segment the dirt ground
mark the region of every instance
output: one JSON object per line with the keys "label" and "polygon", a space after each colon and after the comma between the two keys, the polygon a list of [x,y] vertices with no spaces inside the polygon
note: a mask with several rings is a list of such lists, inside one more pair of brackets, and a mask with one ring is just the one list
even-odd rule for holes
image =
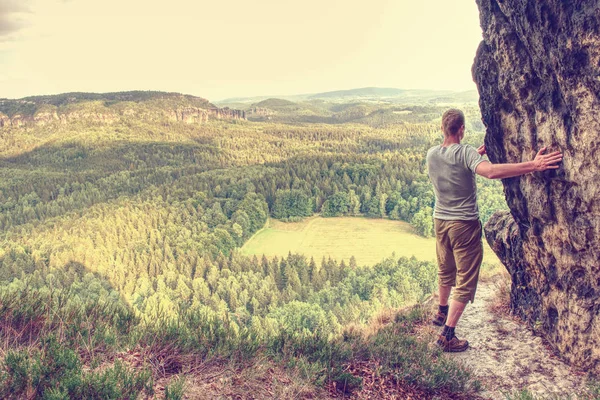
{"label": "dirt ground", "polygon": [[[498,290],[504,283],[499,278],[491,282],[480,283],[475,302],[468,305],[456,329],[456,334],[459,338],[469,340],[470,348],[462,353],[447,354],[447,356],[459,360],[469,366],[482,383],[484,388],[483,397],[493,399],[506,399],[506,394],[514,394],[519,391],[526,390],[537,397],[556,399],[578,399],[577,394],[585,388],[585,377],[583,373],[571,368],[554,355],[541,338],[536,336],[521,323],[503,312],[493,311],[498,304]],[[430,330],[433,338],[440,329],[432,326]]]}

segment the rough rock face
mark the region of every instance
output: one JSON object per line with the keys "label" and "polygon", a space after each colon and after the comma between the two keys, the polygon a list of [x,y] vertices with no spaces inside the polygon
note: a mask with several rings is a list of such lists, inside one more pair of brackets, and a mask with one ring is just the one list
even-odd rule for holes
{"label": "rough rock face", "polygon": [[477,0],[484,39],[478,50],[472,73],[479,89],[481,111],[487,130],[485,142],[490,161],[500,163],[531,160],[538,149],[547,145],[550,150],[562,150],[564,157],[561,169],[503,180],[510,213],[495,214],[485,227],[486,238],[512,275],[511,309],[544,334],[548,340],[565,359],[585,368],[600,371],[600,59],[600,1],[526,0]]}
{"label": "rough rock face", "polygon": [[212,116],[217,119],[246,119],[245,111],[232,109],[227,107],[223,108],[211,108],[210,111]]}

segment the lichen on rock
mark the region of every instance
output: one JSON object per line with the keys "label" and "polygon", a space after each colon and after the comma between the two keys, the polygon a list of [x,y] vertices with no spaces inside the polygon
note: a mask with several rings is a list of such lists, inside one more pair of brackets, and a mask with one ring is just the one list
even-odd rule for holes
{"label": "lichen on rock", "polygon": [[563,151],[564,159],[559,169],[504,180],[505,195],[511,212],[495,214],[485,227],[486,239],[510,272],[512,279],[511,310],[542,332],[558,352],[567,360],[582,367],[600,371],[600,147],[598,138],[600,127],[600,1],[477,0],[484,40],[479,47],[472,72],[480,94],[480,106],[486,130],[485,144],[490,161],[504,163],[530,160],[541,147]]}

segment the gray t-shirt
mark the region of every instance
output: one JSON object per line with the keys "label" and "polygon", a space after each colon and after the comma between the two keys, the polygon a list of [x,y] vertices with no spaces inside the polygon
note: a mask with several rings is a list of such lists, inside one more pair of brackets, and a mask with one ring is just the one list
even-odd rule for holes
{"label": "gray t-shirt", "polygon": [[429,176],[434,188],[436,199],[434,211],[434,218],[445,220],[475,220],[479,218],[479,213],[477,203],[475,173],[476,167],[485,159],[471,146],[459,144],[453,144],[447,147],[435,146],[429,150],[426,158]]}

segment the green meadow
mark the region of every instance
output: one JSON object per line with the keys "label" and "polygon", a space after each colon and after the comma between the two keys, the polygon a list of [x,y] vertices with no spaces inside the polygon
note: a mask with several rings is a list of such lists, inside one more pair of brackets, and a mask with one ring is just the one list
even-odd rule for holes
{"label": "green meadow", "polygon": [[[346,217],[326,218],[315,216],[299,222],[283,222],[270,218],[265,227],[254,235],[242,248],[242,253],[248,255],[287,256],[289,252],[303,254],[320,262],[322,257],[331,258],[348,263],[351,256],[355,257],[358,265],[372,265],[393,254],[397,257],[415,257],[420,260],[436,261],[435,238],[425,238],[416,234],[413,227],[405,222],[386,219],[374,219],[362,217]],[[486,244],[484,262],[497,264],[498,260]]]}

